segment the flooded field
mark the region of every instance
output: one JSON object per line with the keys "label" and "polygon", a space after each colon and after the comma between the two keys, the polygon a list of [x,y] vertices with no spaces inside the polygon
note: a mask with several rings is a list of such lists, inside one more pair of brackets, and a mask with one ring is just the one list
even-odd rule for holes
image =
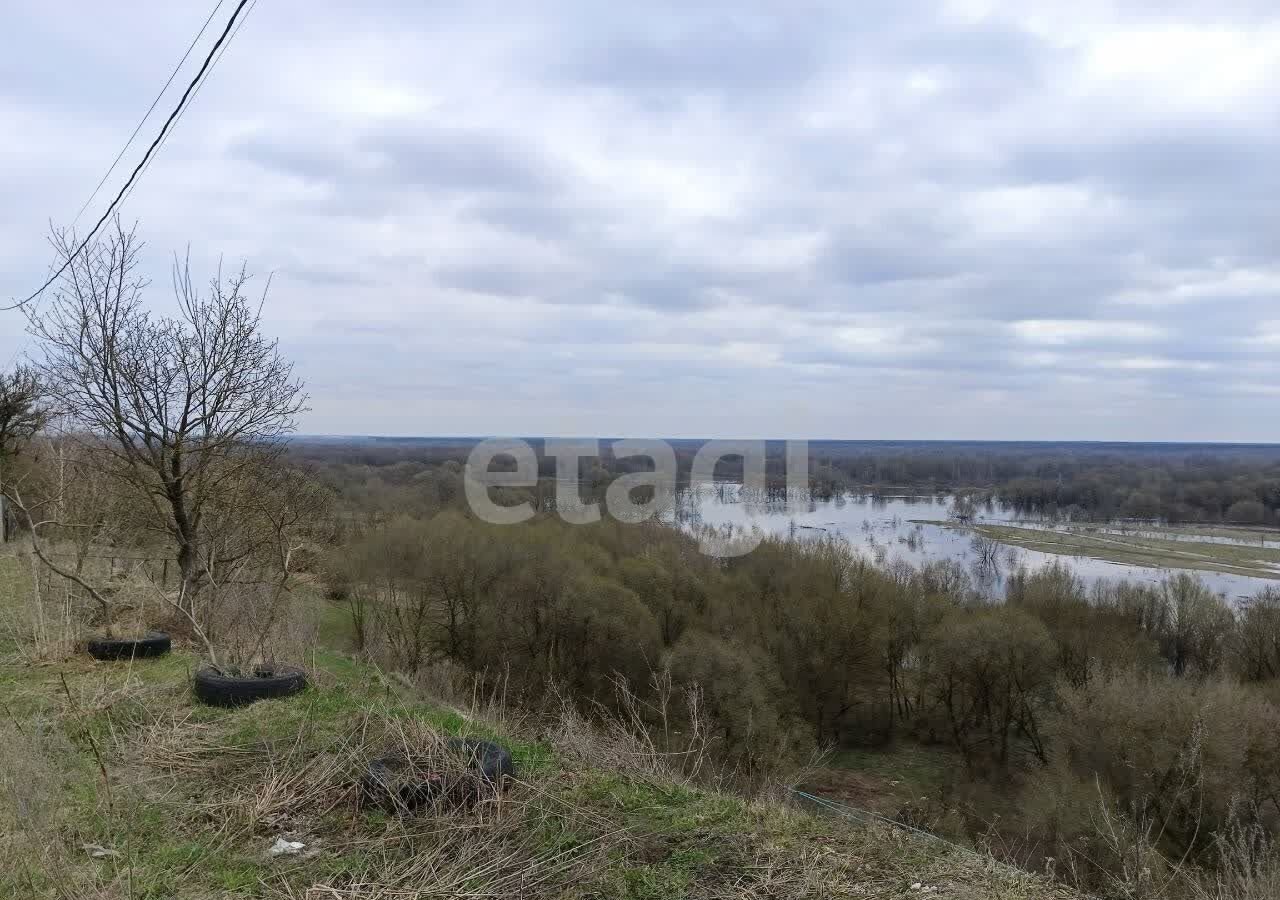
{"label": "flooded field", "polygon": [[[756,528],[773,535],[833,534],[845,537],[857,551],[883,566],[900,561],[915,566],[947,559],[964,565],[984,593],[1001,596],[1008,575],[1021,567],[1033,570],[1055,561],[1064,562],[1087,584],[1110,578],[1158,584],[1174,569],[1192,569],[1210,588],[1232,599],[1251,596],[1280,577],[1280,534],[1229,528],[1136,526],[1121,524],[1081,526],[1020,519],[1014,511],[994,504],[978,507],[970,523],[960,524],[954,518],[954,498],[948,495],[902,496],[857,495],[795,504],[776,499],[744,498],[738,485],[720,485],[715,489],[681,495],[677,516],[685,527]],[[975,534],[997,542],[998,551],[984,554],[975,545]]]}

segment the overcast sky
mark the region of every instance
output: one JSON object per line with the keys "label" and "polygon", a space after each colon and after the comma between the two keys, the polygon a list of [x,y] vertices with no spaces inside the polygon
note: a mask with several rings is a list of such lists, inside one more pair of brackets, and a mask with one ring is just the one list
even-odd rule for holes
{"label": "overcast sky", "polygon": [[[222,254],[273,280],[264,316],[313,395],[301,431],[323,433],[1280,441],[1280,15],[1273,2],[913,2],[450,3],[261,1],[124,209],[148,242],[149,304],[171,311],[168,259],[188,244],[205,274]],[[212,3],[7,1],[0,48],[0,300],[30,292],[48,271],[47,223],[70,223],[208,14]],[[21,316],[0,312],[0,363],[26,346]],[[94,220],[128,173],[120,169],[81,224]]]}

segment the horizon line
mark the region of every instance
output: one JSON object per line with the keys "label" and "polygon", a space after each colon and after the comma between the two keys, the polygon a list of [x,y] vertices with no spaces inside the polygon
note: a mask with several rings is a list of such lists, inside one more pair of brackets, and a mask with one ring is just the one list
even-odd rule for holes
{"label": "horizon line", "polygon": [[507,434],[470,435],[458,434],[396,434],[297,432],[287,436],[289,440],[314,439],[334,440],[421,441],[480,441],[490,439],[531,440],[587,440],[606,441],[629,440],[658,440],[682,442],[705,442],[715,440],[762,440],[772,443],[784,443],[788,441],[805,441],[812,444],[981,444],[1014,445],[1038,444],[1051,445],[1069,444],[1099,446],[1136,446],[1280,448],[1280,441],[1180,440],[1157,439],[1139,440],[1073,438],[1052,439],[988,438],[859,438],[735,437],[731,438],[666,436],[660,437],[629,435],[553,435]]}

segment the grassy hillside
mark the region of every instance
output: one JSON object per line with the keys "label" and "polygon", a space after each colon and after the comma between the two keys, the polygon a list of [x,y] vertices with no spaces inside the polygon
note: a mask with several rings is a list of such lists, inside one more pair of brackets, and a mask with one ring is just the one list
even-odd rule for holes
{"label": "grassy hillside", "polygon": [[[1027,898],[1070,897],[1057,887],[929,840],[694,788],[623,738],[593,731],[573,715],[534,731],[490,718],[483,721],[416,699],[406,687],[333,651],[316,651],[309,661],[314,683],[303,695],[233,711],[194,705],[186,682],[197,659],[183,651],[157,661],[107,665],[84,657],[32,665],[5,648],[0,672],[0,896],[67,898],[394,898],[527,896],[653,898],[749,896]],[[492,735],[513,748],[520,780],[500,801],[404,817],[359,807],[356,784],[369,758],[396,746],[430,747],[444,734]],[[298,855],[270,856],[268,850],[280,836],[307,845]],[[1,560],[0,576],[15,584],[11,560]]]}

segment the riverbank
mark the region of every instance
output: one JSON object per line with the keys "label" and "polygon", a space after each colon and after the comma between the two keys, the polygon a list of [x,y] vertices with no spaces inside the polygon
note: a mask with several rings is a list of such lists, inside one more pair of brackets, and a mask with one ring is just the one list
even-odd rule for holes
{"label": "riverbank", "polygon": [[[1141,532],[1125,533],[1115,530],[1103,531],[1093,526],[1076,526],[1030,527],[1006,524],[979,524],[972,527],[972,531],[1003,544],[1037,552],[1074,557],[1085,557],[1128,566],[1215,572],[1267,580],[1280,579],[1280,548],[1196,539],[1201,533],[1183,528],[1163,537],[1158,526],[1145,527]],[[950,526],[967,531],[968,526]]]}

